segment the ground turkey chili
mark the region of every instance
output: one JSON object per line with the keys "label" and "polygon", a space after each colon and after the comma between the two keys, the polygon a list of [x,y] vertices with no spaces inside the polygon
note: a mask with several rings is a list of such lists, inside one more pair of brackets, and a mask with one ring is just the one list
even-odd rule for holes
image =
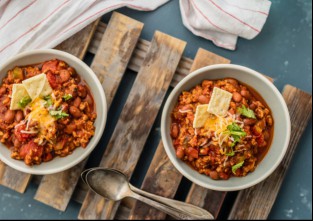
{"label": "ground turkey chili", "polygon": [[[81,79],[78,73],[64,61],[53,59],[39,64],[20,67],[16,67],[8,71],[7,76],[2,80],[2,84],[0,88],[0,141],[8,147],[11,151],[11,157],[17,160],[23,160],[29,166],[49,161],[58,156],[64,157],[72,153],[74,149],[81,146],[86,147],[89,141],[94,134],[95,128],[93,124],[96,118],[95,107],[93,97],[87,85]],[[19,109],[13,109],[11,99],[13,100],[12,95],[12,91],[15,86],[23,87],[24,81],[40,75],[46,80],[47,88],[50,88],[50,93],[43,96],[39,96],[33,99],[28,96],[24,97],[18,101]],[[34,93],[37,90],[34,83]]]}
{"label": "ground turkey chili", "polygon": [[[176,156],[188,164],[200,173],[209,176],[213,179],[221,179],[226,180],[233,176],[240,177],[245,176],[250,172],[254,171],[257,166],[269,149],[273,135],[273,128],[274,124],[270,109],[260,95],[250,87],[241,83],[237,80],[228,78],[219,80],[205,80],[200,84],[188,91],[183,91],[179,97],[178,101],[171,114],[172,121],[171,126],[171,134],[173,145],[176,151]],[[228,105],[224,116],[220,116],[206,112],[207,107],[210,106],[213,90],[219,90],[230,95]],[[194,126],[202,122],[202,126]]]}

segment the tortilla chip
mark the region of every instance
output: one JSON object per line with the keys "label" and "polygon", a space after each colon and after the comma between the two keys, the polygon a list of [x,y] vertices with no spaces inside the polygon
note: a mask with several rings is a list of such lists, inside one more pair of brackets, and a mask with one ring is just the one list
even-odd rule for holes
{"label": "tortilla chip", "polygon": [[45,85],[46,81],[46,76],[43,72],[42,74],[40,74],[30,78],[23,81],[22,82],[26,89],[30,97],[34,100],[40,95]]}
{"label": "tortilla chip", "polygon": [[45,76],[45,83],[41,93],[40,92],[40,96],[41,96],[43,97],[51,94],[53,90],[52,89],[49,83],[47,78],[46,78],[46,74]]}
{"label": "tortilla chip", "polygon": [[232,97],[232,93],[229,92],[216,87],[214,87],[213,91],[208,107],[207,111],[210,113],[220,116],[224,116],[227,114],[230,104]]}
{"label": "tortilla chip", "polygon": [[15,110],[22,109],[19,105],[19,101],[23,98],[27,96],[29,96],[28,93],[23,84],[13,84],[12,90],[12,94],[10,106],[10,110]]}
{"label": "tortilla chip", "polygon": [[209,104],[206,104],[202,105],[198,105],[196,110],[195,117],[193,123],[193,127],[195,128],[199,128],[204,126],[207,120],[210,116],[211,115],[208,111],[207,113],[208,105]]}

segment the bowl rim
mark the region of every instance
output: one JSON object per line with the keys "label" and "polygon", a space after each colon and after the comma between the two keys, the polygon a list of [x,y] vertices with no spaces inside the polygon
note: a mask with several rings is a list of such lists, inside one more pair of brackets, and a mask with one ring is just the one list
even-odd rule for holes
{"label": "bowl rim", "polygon": [[[85,151],[75,159],[64,166],[60,166],[56,168],[51,168],[43,170],[42,169],[34,170],[33,167],[26,166],[22,167],[17,164],[13,164],[3,156],[0,151],[0,160],[4,162],[7,165],[19,171],[30,174],[37,175],[45,175],[52,174],[64,171],[73,167],[81,162],[90,155],[90,154],[95,148],[99,142],[103,134],[106,125],[107,117],[107,100],[102,86],[99,80],[96,75],[90,67],[81,60],[75,56],[69,53],[60,50],[52,49],[34,49],[34,50],[23,52],[16,55],[12,57],[2,64],[0,68],[0,72],[4,70],[4,68],[17,61],[25,57],[38,54],[48,54],[56,56],[56,59],[60,59],[57,57],[65,57],[69,60],[71,60],[75,63],[79,64],[85,71],[89,73],[89,76],[95,84],[96,90],[100,95],[102,101],[99,105],[103,111],[103,117],[99,123],[100,126],[99,131],[96,135],[93,136],[94,139],[90,147],[90,142],[85,149],[84,147]],[[39,167],[41,165],[35,165]],[[74,150],[72,154],[76,151]]]}
{"label": "bowl rim", "polygon": [[[207,66],[199,69],[191,73],[181,80],[174,88],[167,99],[162,112],[161,123],[161,136],[165,151],[166,151],[167,155],[177,170],[184,176],[192,182],[196,184],[205,188],[214,190],[219,191],[236,191],[248,188],[257,184],[266,179],[279,165],[283,159],[286,153],[290,141],[291,127],[290,115],[285,101],[282,95],[272,82],[270,82],[265,76],[254,70],[250,68],[243,66],[235,64],[215,64],[213,65]],[[284,112],[285,119],[287,128],[286,129],[287,133],[284,145],[278,159],[273,165],[271,169],[262,174],[259,178],[245,184],[239,186],[231,187],[222,187],[208,183],[203,182],[188,174],[180,165],[175,162],[177,160],[175,155],[171,154],[170,148],[172,148],[171,139],[170,141],[166,139],[167,135],[165,125],[166,127],[167,114],[170,113],[170,105],[174,102],[178,102],[173,100],[176,93],[181,92],[181,88],[186,82],[204,72],[207,72],[219,69],[232,69],[245,72],[250,74],[256,77],[265,84],[267,84],[272,90],[280,102],[281,105]]]}

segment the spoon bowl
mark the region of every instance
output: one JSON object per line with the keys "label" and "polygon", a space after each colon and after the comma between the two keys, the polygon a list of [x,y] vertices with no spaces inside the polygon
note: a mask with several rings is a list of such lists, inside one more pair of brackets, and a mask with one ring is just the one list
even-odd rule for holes
{"label": "spoon bowl", "polygon": [[117,172],[117,171],[109,169],[105,169],[95,168],[96,169],[91,169],[86,172],[85,175],[85,180],[86,182],[93,191],[102,196],[106,198],[114,201],[118,201],[121,200],[127,196],[128,196],[131,191],[129,186],[128,181],[125,175]]}
{"label": "spoon bowl", "polygon": [[94,168],[83,171],[81,175],[84,182],[96,193],[110,200],[119,201],[126,197],[131,197],[141,201],[147,204],[168,214],[177,219],[187,219],[191,220],[198,219],[214,219],[214,217],[207,211],[199,207],[194,206],[194,205],[166,198],[152,194],[136,188],[129,183],[127,176],[118,170],[102,168]]}

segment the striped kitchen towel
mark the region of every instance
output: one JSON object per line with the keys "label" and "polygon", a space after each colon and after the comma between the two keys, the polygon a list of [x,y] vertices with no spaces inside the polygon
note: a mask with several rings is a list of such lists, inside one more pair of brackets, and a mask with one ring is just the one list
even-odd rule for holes
{"label": "striped kitchen towel", "polygon": [[[136,10],[147,11],[154,10],[170,0],[0,0],[0,66],[7,59],[18,53],[28,50],[35,49],[52,48],[71,36],[104,14],[116,9],[123,7],[128,7]],[[248,39],[254,38],[261,30],[268,16],[271,2],[267,0],[180,0],[180,7],[184,25],[196,35],[203,37],[212,41],[218,46],[234,50],[238,36]]]}

